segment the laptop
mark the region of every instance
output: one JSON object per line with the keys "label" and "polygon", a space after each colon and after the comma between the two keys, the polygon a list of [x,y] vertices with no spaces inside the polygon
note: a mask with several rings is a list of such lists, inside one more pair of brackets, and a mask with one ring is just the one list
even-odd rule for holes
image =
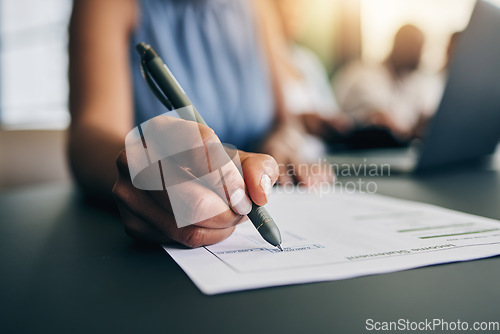
{"label": "laptop", "polygon": [[460,38],[449,71],[446,86],[439,106],[427,129],[423,142],[405,149],[378,149],[362,150],[329,156],[329,161],[339,166],[343,164],[358,165],[367,164],[390,165],[392,171],[403,172],[420,172],[479,160],[494,153],[500,138],[500,8],[484,0],[477,0],[468,26]]}

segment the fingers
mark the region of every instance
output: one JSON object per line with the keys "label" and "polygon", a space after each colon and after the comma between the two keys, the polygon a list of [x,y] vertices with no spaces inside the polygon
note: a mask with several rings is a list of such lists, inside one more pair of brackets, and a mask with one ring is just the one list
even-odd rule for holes
{"label": "fingers", "polygon": [[166,161],[162,161],[163,170],[168,172],[165,177],[172,176],[177,180],[184,178],[185,182],[167,187],[165,191],[142,191],[133,187],[128,178],[121,176],[118,183],[121,187],[116,187],[115,193],[131,208],[137,208],[135,215],[141,216],[167,234],[171,235],[172,231],[163,229],[164,219],[158,221],[158,217],[165,217],[169,219],[169,225],[174,222],[177,227],[182,227],[195,224],[199,226],[210,228],[225,228],[233,226],[241,221],[242,216],[234,213],[218,195],[206,187],[197,179],[185,170]]}
{"label": "fingers", "polygon": [[232,212],[219,196],[204,187],[200,184],[186,188],[186,193],[192,193],[195,198],[201,198],[205,200],[196,202],[190,201],[185,203],[191,204],[191,211],[202,210],[208,206],[212,207],[214,202],[218,203],[221,213],[201,221],[199,225],[191,225],[179,228],[177,222],[177,218],[173,213],[171,199],[166,191],[157,191],[149,192],[138,189],[133,186],[126,165],[126,155],[123,150],[117,159],[117,164],[119,172],[119,177],[113,189],[113,193],[119,209],[126,232],[132,237],[145,241],[163,243],[175,241],[190,247],[196,247],[216,243],[228,237],[234,229],[234,225],[240,222],[243,217]]}
{"label": "fingers", "polygon": [[231,235],[234,230],[234,226],[221,229],[213,229],[201,227],[193,225],[182,228],[178,228],[172,229],[172,234],[168,236],[160,232],[160,230],[148,223],[146,220],[135,214],[125,205],[121,202],[117,202],[124,225],[126,233],[133,238],[143,241],[164,244],[174,241],[182,244],[188,247],[194,248],[217,243],[225,239]]}
{"label": "fingers", "polygon": [[263,154],[253,154],[239,151],[242,163],[242,169],[247,189],[250,196],[254,203],[261,206],[266,204],[268,200],[267,196],[271,190],[279,175],[279,171],[277,163],[271,156]]}
{"label": "fingers", "polygon": [[[240,215],[245,215],[249,213],[252,207],[252,203],[246,192],[245,182],[240,172],[233,161],[230,162],[214,171],[213,172],[199,178],[202,183],[209,189],[215,193],[229,205],[234,212]],[[235,163],[239,164],[239,161]]]}
{"label": "fingers", "polygon": [[188,182],[182,183],[175,186],[167,187],[167,191],[156,191],[150,192],[150,196],[154,199],[156,203],[165,209],[173,213],[178,227],[182,227],[195,224],[198,226],[217,229],[230,227],[239,223],[244,216],[237,214],[231,210],[225,201],[219,196],[197,179],[192,179]]}
{"label": "fingers", "polygon": [[240,215],[246,215],[251,211],[252,203],[246,192],[246,189],[241,170],[241,162],[238,150],[223,146],[213,130],[205,126],[200,126],[199,130],[203,139],[205,152],[207,159],[208,173],[202,174],[203,170],[196,170],[201,167],[198,163],[195,168],[194,172],[205,185],[220,196],[231,208],[236,213]]}
{"label": "fingers", "polygon": [[[145,190],[177,189],[184,183],[192,183],[196,185],[201,182],[221,198],[226,205],[211,196],[196,197],[197,191],[189,194],[181,189],[178,195],[171,198],[179,203],[185,200],[180,211],[181,218],[187,212],[205,215],[209,211],[217,211],[217,214],[227,210],[227,204],[239,215],[245,215],[250,212],[252,203],[246,193],[243,179],[235,163],[239,165],[238,155],[234,156],[234,161],[230,158],[212,129],[198,123],[186,121],[168,116],[159,116],[141,125],[143,141],[141,141],[137,132],[136,136],[129,141],[135,145],[127,145],[127,153],[133,153],[130,159],[133,164],[128,166],[135,166],[133,176],[134,185]],[[209,219],[210,215],[201,217],[188,217],[188,221],[195,223]],[[192,206],[202,208],[194,211]],[[142,153],[146,148],[147,154]]]}
{"label": "fingers", "polygon": [[205,228],[194,225],[191,225],[177,230],[177,233],[173,237],[174,240],[188,247],[194,248],[217,243],[229,237],[233,232],[235,228],[234,226],[222,229],[213,229]]}
{"label": "fingers", "polygon": [[132,213],[126,205],[120,200],[116,200],[117,205],[124,225],[125,232],[131,237],[138,240],[145,242],[149,242],[158,243],[162,244],[171,242],[172,240],[164,234],[150,224],[148,222]]}
{"label": "fingers", "polygon": [[390,115],[385,112],[381,111],[373,111],[368,120],[369,124],[379,126],[388,129],[397,139],[402,140],[408,140],[411,136],[411,129],[408,127],[397,123]]}
{"label": "fingers", "polygon": [[[194,225],[178,228],[174,215],[159,204],[146,192],[117,183],[114,188],[114,194],[127,234],[137,239],[150,242],[165,243],[172,241],[178,242],[189,247],[197,247],[216,243],[221,241],[228,237],[234,230],[234,225],[240,221],[242,217],[238,216],[232,223],[228,223],[226,217],[222,215],[214,217],[212,222],[206,222],[206,226],[216,225],[219,228],[208,228]],[[234,215],[230,210],[226,211]],[[214,193],[213,197],[218,197]]]}
{"label": "fingers", "polygon": [[[236,150],[234,156],[229,156],[213,130],[206,126],[192,122],[188,122],[167,117],[161,118],[151,123],[143,132],[146,140],[152,161],[159,159],[165,164],[169,166],[175,165],[186,169],[208,188],[218,195],[236,214],[245,215],[250,212],[252,204],[246,193],[243,178],[238,167],[240,166],[239,157]],[[166,187],[179,184],[175,166],[173,172],[163,173]],[[176,144],[179,142],[178,138],[182,138],[182,143]]]}
{"label": "fingers", "polygon": [[329,120],[329,125],[334,129],[340,133],[342,134],[346,134],[350,132],[354,127],[355,126],[354,122],[352,118],[346,115],[342,114],[338,114],[338,115]]}

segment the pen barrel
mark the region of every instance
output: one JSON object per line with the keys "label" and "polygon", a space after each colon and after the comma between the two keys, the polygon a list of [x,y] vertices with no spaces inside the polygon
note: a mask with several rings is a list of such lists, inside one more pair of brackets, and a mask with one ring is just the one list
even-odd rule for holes
{"label": "pen barrel", "polygon": [[273,219],[265,208],[265,207],[253,204],[251,212],[247,215],[261,236],[269,243],[274,246],[280,245],[282,241],[280,231]]}
{"label": "pen barrel", "polygon": [[[169,70],[164,64],[160,57],[156,57],[148,62],[147,61],[147,66],[150,73],[153,77],[155,81],[158,86],[166,95],[172,105],[175,109],[179,109],[188,106],[192,105],[192,103],[182,89],[179,84]],[[166,70],[171,75],[157,75],[157,73],[161,73]]]}
{"label": "pen barrel", "polygon": [[148,61],[146,65],[150,74],[154,79],[160,90],[164,93],[174,109],[180,109],[188,106],[192,106],[196,122],[205,125],[207,125],[190,100],[167,66],[165,65],[160,57],[155,57]]}

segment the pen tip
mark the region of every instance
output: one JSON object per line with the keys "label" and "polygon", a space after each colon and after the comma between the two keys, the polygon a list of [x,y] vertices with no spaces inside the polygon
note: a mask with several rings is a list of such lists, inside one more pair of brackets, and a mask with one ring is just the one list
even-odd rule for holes
{"label": "pen tip", "polygon": [[283,249],[281,245],[277,245],[276,247],[282,252],[283,252]]}

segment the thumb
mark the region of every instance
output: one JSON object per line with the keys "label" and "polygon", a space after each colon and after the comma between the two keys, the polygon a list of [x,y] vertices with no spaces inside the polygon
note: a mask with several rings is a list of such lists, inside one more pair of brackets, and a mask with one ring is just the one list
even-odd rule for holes
{"label": "thumb", "polygon": [[275,159],[269,155],[261,154],[248,153],[240,151],[240,156],[243,176],[249,195],[254,203],[260,206],[265,205],[268,201],[268,196],[279,175],[279,170],[278,165]]}

